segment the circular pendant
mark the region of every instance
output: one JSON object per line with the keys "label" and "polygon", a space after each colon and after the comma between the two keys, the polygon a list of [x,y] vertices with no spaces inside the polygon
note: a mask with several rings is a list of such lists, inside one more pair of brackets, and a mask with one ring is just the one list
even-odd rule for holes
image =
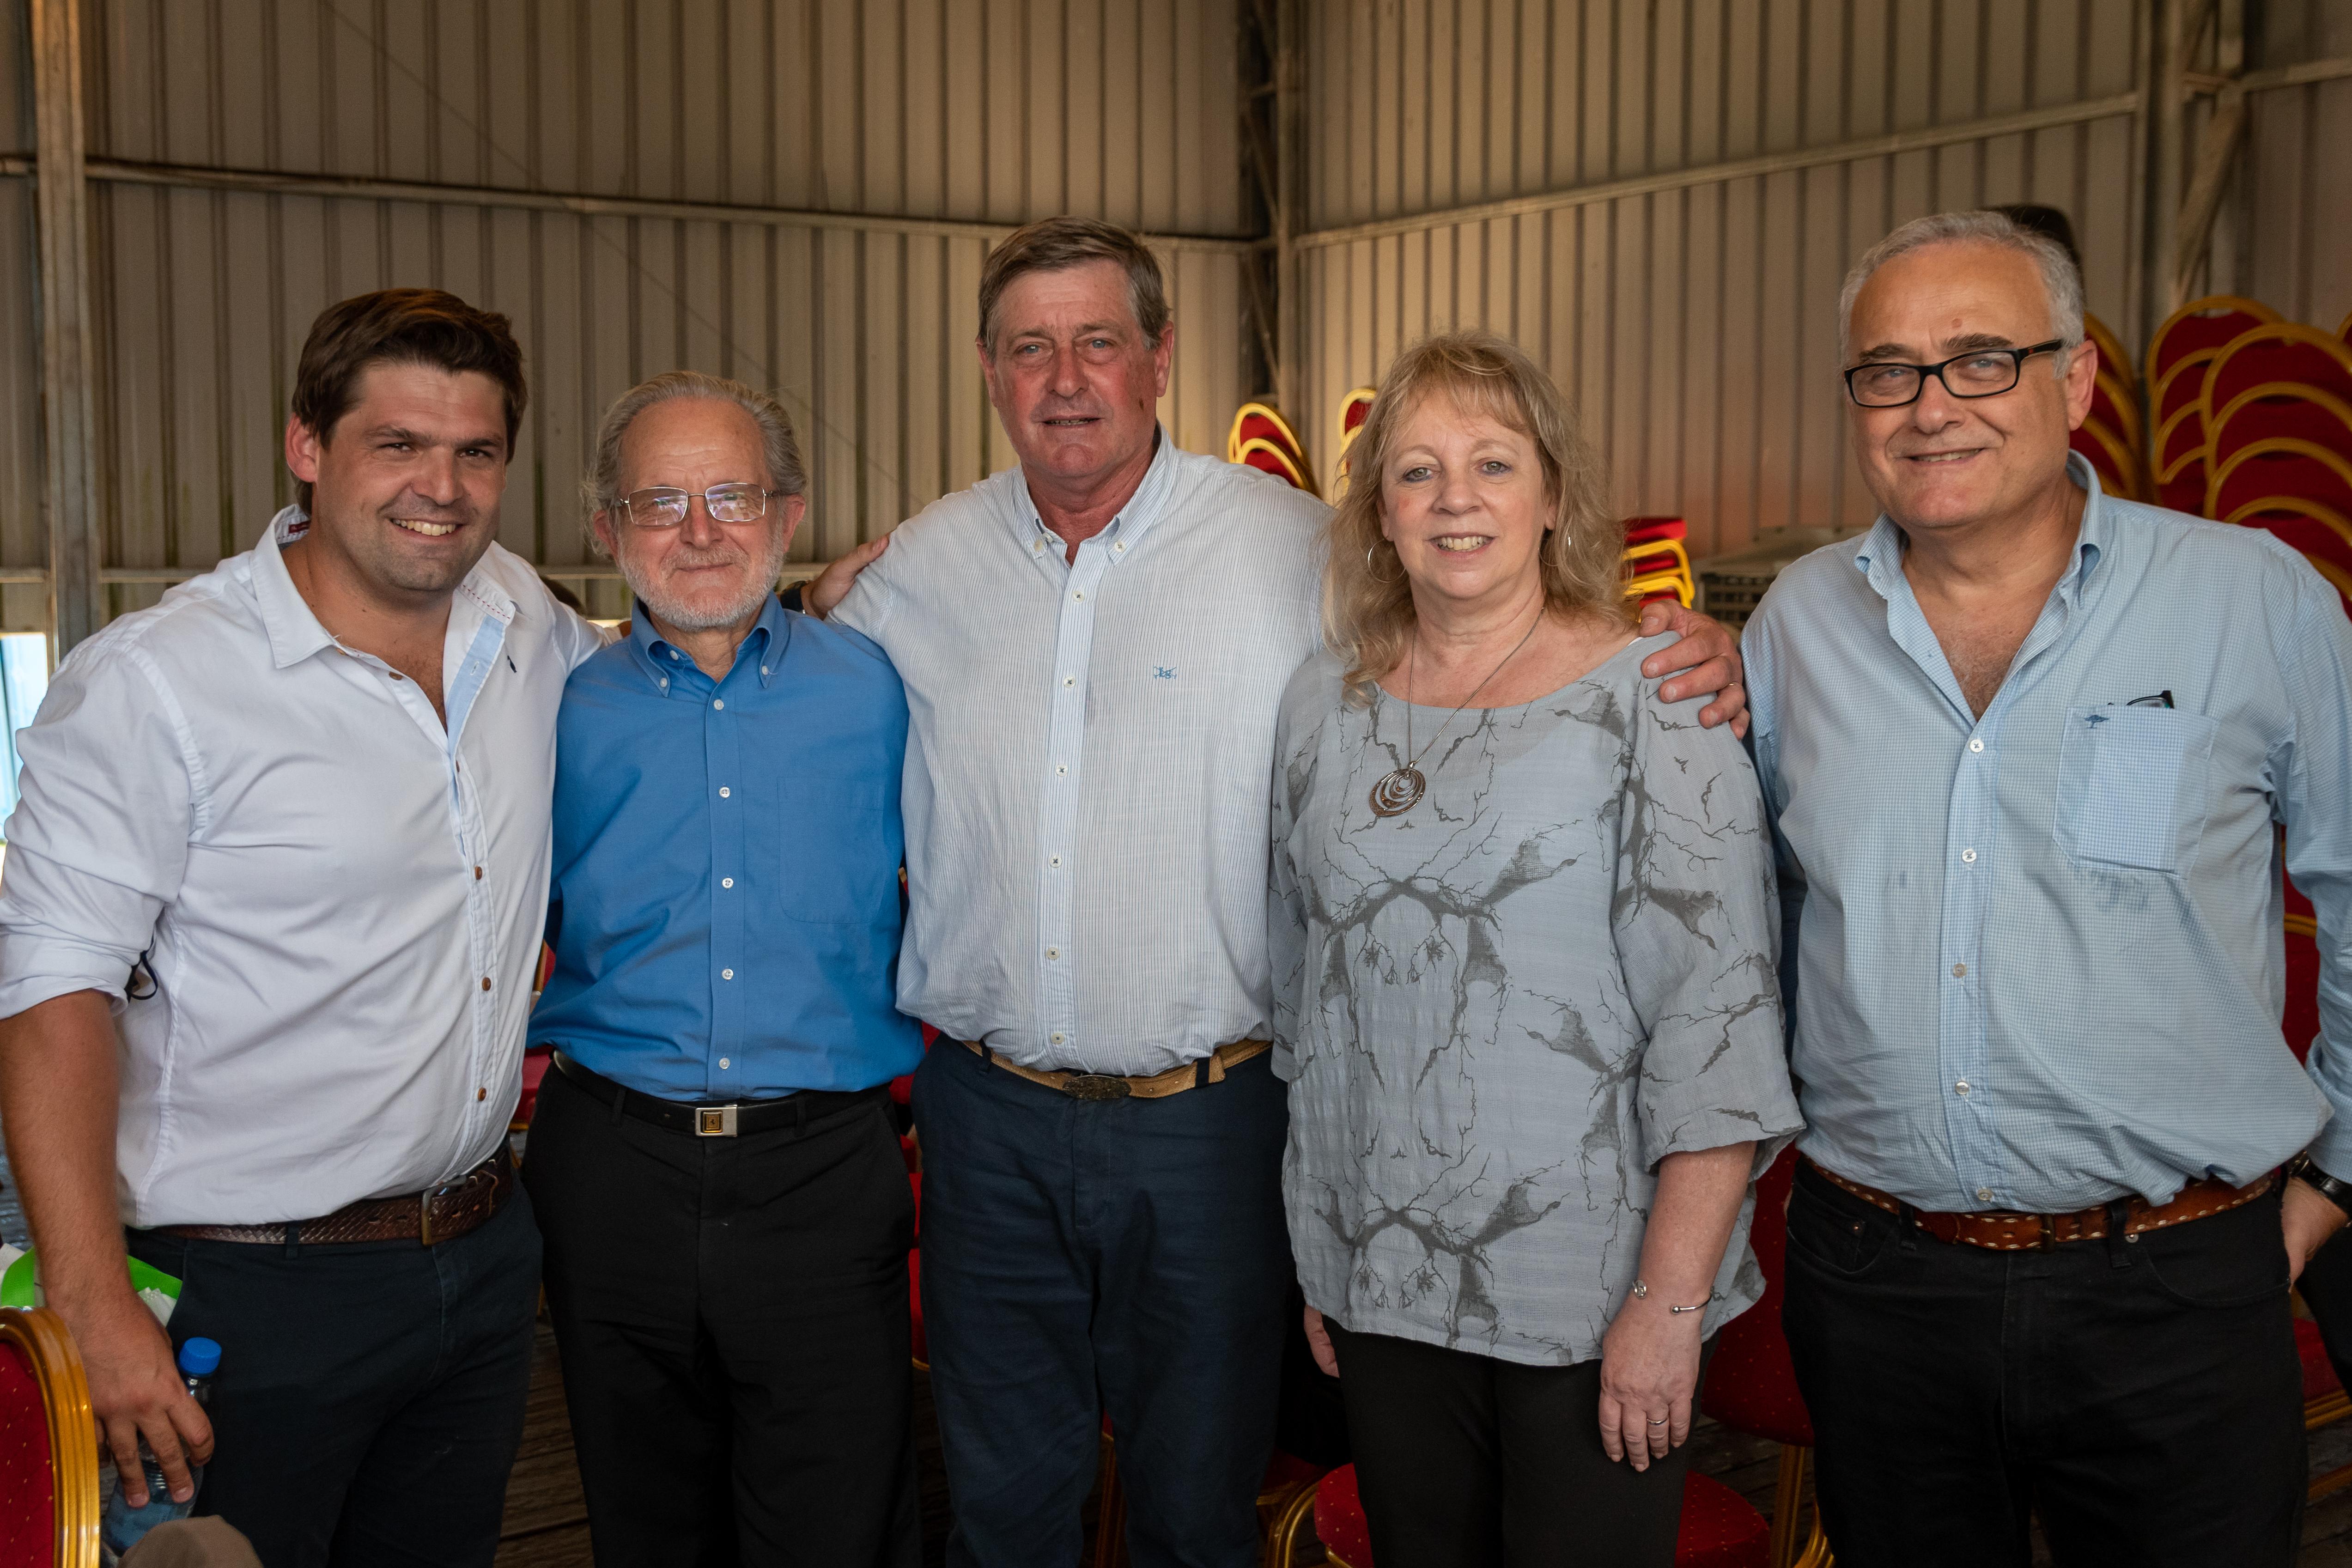
{"label": "circular pendant", "polygon": [[1397,768],[1381,777],[1372,788],[1369,799],[1370,808],[1376,816],[1385,818],[1400,815],[1408,810],[1421,799],[1426,787],[1426,779],[1417,768],[1408,764]]}

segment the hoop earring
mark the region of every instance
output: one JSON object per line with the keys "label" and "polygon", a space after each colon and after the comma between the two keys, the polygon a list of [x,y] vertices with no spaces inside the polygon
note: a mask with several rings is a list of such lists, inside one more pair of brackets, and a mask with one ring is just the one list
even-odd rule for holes
{"label": "hoop earring", "polygon": [[1376,584],[1383,585],[1391,585],[1400,579],[1391,579],[1377,570],[1375,563],[1377,545],[1368,545],[1366,554],[1366,565],[1368,577]]}

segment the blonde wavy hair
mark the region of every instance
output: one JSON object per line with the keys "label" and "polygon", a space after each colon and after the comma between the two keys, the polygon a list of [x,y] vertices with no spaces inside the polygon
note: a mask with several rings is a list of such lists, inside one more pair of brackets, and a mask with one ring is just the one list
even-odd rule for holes
{"label": "blonde wavy hair", "polygon": [[1435,334],[1406,349],[1390,367],[1348,457],[1352,483],[1327,522],[1328,564],[1323,585],[1322,620],[1327,645],[1345,663],[1348,700],[1369,703],[1374,684],[1403,658],[1416,622],[1410,584],[1396,551],[1382,533],[1383,479],[1407,419],[1432,397],[1443,397],[1463,415],[1490,417],[1529,438],[1537,447],[1553,519],[1538,554],[1548,612],[1556,616],[1598,615],[1622,624],[1633,620],[1633,608],[1624,602],[1623,532],[1609,510],[1601,463],[1580,437],[1568,402],[1549,377],[1517,348],[1490,331],[1475,330]]}

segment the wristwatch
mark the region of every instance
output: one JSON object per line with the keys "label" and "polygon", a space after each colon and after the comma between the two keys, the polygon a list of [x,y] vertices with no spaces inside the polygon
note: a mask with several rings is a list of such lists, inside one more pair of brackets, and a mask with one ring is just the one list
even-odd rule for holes
{"label": "wristwatch", "polygon": [[2299,1179],[2352,1217],[2352,1183],[2340,1180],[2319,1168],[2306,1152],[2297,1156],[2288,1166],[2287,1174],[2290,1179]]}

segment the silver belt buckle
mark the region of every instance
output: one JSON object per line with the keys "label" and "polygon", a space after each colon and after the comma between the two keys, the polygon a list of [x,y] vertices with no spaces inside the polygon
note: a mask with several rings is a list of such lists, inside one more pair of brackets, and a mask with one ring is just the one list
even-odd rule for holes
{"label": "silver belt buckle", "polygon": [[731,1104],[696,1108],[696,1132],[698,1137],[734,1137],[738,1136],[737,1119],[738,1106]]}
{"label": "silver belt buckle", "polygon": [[1125,1079],[1117,1076],[1090,1074],[1073,1074],[1064,1080],[1064,1089],[1066,1093],[1080,1100],[1097,1101],[1127,1098],[1130,1093],[1130,1086]]}

